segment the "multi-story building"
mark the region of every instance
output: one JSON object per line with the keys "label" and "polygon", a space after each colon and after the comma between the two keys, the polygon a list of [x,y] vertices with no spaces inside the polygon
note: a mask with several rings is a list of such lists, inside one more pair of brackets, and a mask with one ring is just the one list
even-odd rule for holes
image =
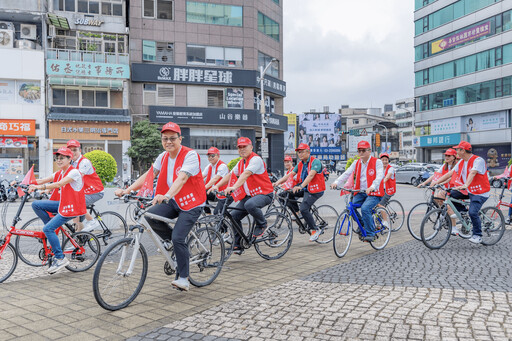
{"label": "multi-story building", "polygon": [[399,161],[412,161],[416,159],[415,146],[414,148],[413,142],[415,134],[414,127],[414,98],[408,98],[404,99],[396,100],[395,120],[398,127],[399,141]]}
{"label": "multi-story building", "polygon": [[18,176],[22,177],[33,164],[36,173],[40,176],[46,176],[51,174],[52,156],[46,138],[45,110],[44,53],[46,26],[44,22],[45,2],[34,0],[23,1],[23,11],[20,10],[20,0],[2,0],[0,4],[0,59],[2,67],[0,67],[0,175],[7,179],[12,179]]}
{"label": "multi-story building", "polygon": [[128,2],[121,0],[57,0],[48,2],[48,12],[47,17],[48,31],[46,55],[46,64],[48,107],[48,121],[50,149],[57,149],[72,138],[80,141],[84,153],[93,150],[103,150],[109,153],[116,159],[118,166],[118,175],[129,178],[131,170],[130,162],[125,153],[130,145],[129,81],[130,77],[128,46],[128,32],[126,15]]}
{"label": "multi-story building", "polygon": [[262,0],[248,1],[238,0],[184,1],[162,0],[131,0],[130,5],[130,54],[132,77],[130,104],[134,121],[148,118],[151,122],[161,124],[172,121],[181,125],[184,144],[197,150],[206,164],[206,151],[211,145],[219,148],[224,162],[238,156],[235,139],[240,136],[246,136],[252,139],[257,149],[262,135],[262,116],[259,109],[260,83],[260,67],[268,67],[264,79],[265,112],[270,115],[266,120],[265,132],[271,148],[268,163],[272,169],[283,169],[284,137],[283,132],[287,130],[287,120],[283,113],[283,99],[286,93],[286,87],[283,81],[283,19],[282,0]]}
{"label": "multi-story building", "polygon": [[416,105],[415,126],[423,136],[419,137],[418,159],[422,161],[440,161],[444,150],[463,140],[469,141],[473,146],[473,152],[487,159],[489,168],[503,168],[510,157],[511,150],[510,111],[512,107],[511,85],[512,79],[512,0],[439,0],[435,1],[417,0],[414,14],[415,26],[415,91]]}

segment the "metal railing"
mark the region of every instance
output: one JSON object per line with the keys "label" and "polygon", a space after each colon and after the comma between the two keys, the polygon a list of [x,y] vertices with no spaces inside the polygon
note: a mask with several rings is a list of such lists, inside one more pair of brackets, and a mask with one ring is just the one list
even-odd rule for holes
{"label": "metal railing", "polygon": [[98,63],[121,64],[129,65],[129,53],[117,53],[101,52],[85,51],[75,50],[53,49],[47,49],[46,52],[47,59],[61,60],[70,61],[91,62]]}

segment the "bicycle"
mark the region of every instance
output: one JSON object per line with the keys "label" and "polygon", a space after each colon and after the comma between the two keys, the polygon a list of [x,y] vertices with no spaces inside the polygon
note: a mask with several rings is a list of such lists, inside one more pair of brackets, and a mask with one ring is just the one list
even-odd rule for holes
{"label": "bicycle", "polygon": [[[458,203],[463,205],[467,208],[471,202],[452,198],[450,195],[451,190],[447,189],[447,195],[443,206],[428,213],[424,218],[420,226],[421,239],[426,247],[433,249],[438,249],[444,246],[448,241],[451,235],[452,229],[452,221],[446,208],[451,207],[454,213],[461,224],[458,235],[465,239],[469,239],[472,235],[472,224],[468,212],[459,212],[453,203]],[[498,208],[491,206],[481,208],[479,213],[481,221],[482,233],[482,244],[488,246],[496,244],[502,237],[505,230],[505,226],[503,214]],[[440,184],[435,186],[435,188],[441,188]]]}
{"label": "bicycle", "polygon": [[[407,223],[408,229],[413,238],[421,242],[421,237],[420,232],[421,222],[426,215],[430,212],[440,207],[438,203],[434,200],[444,201],[444,198],[436,197],[434,195],[435,191],[435,187],[427,187],[427,192],[431,192],[426,202],[419,203],[412,207],[407,216]],[[443,186],[441,189],[446,190]],[[419,220],[417,219],[419,216]]]}
{"label": "bicycle", "polygon": [[[503,199],[505,195],[504,194],[504,193],[507,188],[508,181],[512,179],[512,178],[508,177],[503,177],[505,178],[502,178],[501,192],[499,195],[496,207],[498,209],[501,211],[501,207],[503,206],[508,208],[512,208],[512,203],[504,202]],[[510,225],[512,222],[509,221],[508,225]]]}
{"label": "bicycle", "polygon": [[[252,235],[255,227],[255,223],[254,219],[246,229],[236,222],[228,210],[232,210],[245,211],[236,207],[228,207],[224,205],[221,211],[218,215],[213,215],[201,218],[201,224],[205,224],[224,234],[223,238],[227,245],[225,259],[229,259],[234,250],[235,233],[238,233],[240,237],[240,249],[235,251],[240,255],[247,249],[254,245],[256,251],[263,259],[272,260],[280,258],[288,251],[291,245],[293,237],[293,229],[290,221],[285,215],[275,211],[267,211],[264,216],[267,222],[267,229],[263,236],[258,238],[253,238]],[[214,191],[216,195],[220,192]]]}
{"label": "bicycle", "polygon": [[[146,204],[146,209],[140,212],[136,225],[130,227],[128,236],[109,246],[98,261],[93,278],[93,290],[96,301],[104,309],[113,311],[121,309],[127,306],[138,296],[146,280],[148,269],[148,255],[145,248],[141,242],[143,232],[147,231],[154,244],[166,260],[164,266],[164,273],[169,276],[174,274],[176,279],[178,278],[177,265],[172,242],[163,242],[148,224],[143,224],[142,219],[145,216],[164,222],[170,226],[173,220],[146,212],[151,205]],[[211,228],[205,227],[203,228],[193,228],[189,234],[187,242],[190,254],[190,269],[189,280],[192,285],[199,287],[209,285],[218,277],[224,262],[225,246],[219,233]],[[138,200],[146,198],[128,194],[124,197],[125,203],[132,199]]]}
{"label": "bicycle", "polygon": [[[122,238],[126,237],[128,231],[128,227],[126,222],[120,214],[110,211],[100,213],[94,208],[94,204],[87,206],[90,214],[97,219],[103,231],[97,233],[93,233],[98,240],[102,240],[104,247]],[[21,260],[25,263],[32,266],[39,266],[41,257],[37,256],[37,252],[40,248],[40,243],[36,240],[27,240],[18,236],[15,238],[15,247]],[[44,224],[43,222],[38,216],[30,220],[21,227],[20,230],[42,231]],[[75,225],[70,221],[64,224],[64,225],[72,234],[76,232]],[[66,237],[63,233],[62,237],[62,241],[64,244]]]}
{"label": "bicycle", "polygon": [[[359,239],[363,242],[367,234],[356,213],[356,209],[362,206],[360,205],[356,205],[352,203],[355,194],[359,193],[359,190],[343,189],[345,191],[350,192],[350,196],[345,196],[346,204],[346,208],[339,216],[333,231],[333,249],[337,257],[342,258],[348,252],[352,239],[352,234],[353,232],[359,235]],[[388,243],[390,239],[392,226],[389,217],[389,213],[385,208],[377,207],[372,208],[372,219],[375,226],[375,239],[369,243],[374,249],[379,250],[383,249]],[[382,215],[383,211],[388,214],[387,227],[384,223],[385,221]]]}
{"label": "bicycle", "polygon": [[394,232],[400,230],[404,223],[405,218],[405,214],[404,209],[402,205],[399,201],[395,199],[390,199],[392,200],[389,200],[385,207],[389,214],[389,218],[390,218],[392,224],[392,228],[391,231]]}
{"label": "bicycle", "polygon": [[[321,206],[312,205],[310,211],[313,216],[315,224],[320,230],[320,235],[316,242],[320,244],[325,244],[332,241],[332,236],[331,229],[334,228],[335,223],[338,218],[338,213],[335,208],[329,205],[319,205]],[[312,234],[303,217],[300,217],[298,213],[289,208],[287,204],[290,202],[300,203],[298,200],[290,199],[291,192],[288,190],[284,190],[277,188],[274,197],[280,197],[277,199],[279,205],[276,204],[272,209],[287,216],[290,221],[295,221],[298,226],[298,230],[300,234]]]}
{"label": "bicycle", "polygon": [[[20,205],[9,230],[5,236],[0,237],[0,259],[2,262],[0,265],[0,282],[4,281],[10,277],[14,271],[17,265],[18,257],[25,261],[18,251],[10,242],[13,235],[17,235],[17,238],[24,237],[23,240],[34,240],[39,246],[31,256],[39,261],[27,263],[28,265],[39,266],[50,265],[54,255],[47,243],[46,235],[41,231],[35,231],[24,229],[16,229],[16,224],[21,221],[20,215],[28,198],[28,186],[24,185],[18,185],[24,192]],[[70,264],[65,268],[73,272],[78,272],[85,271],[92,267],[99,258],[100,250],[100,244],[97,238],[92,234],[88,232],[79,232],[71,234],[61,226],[54,231],[57,233],[61,232],[65,237],[62,247],[64,255],[69,258]],[[7,250],[7,254],[3,254]]]}

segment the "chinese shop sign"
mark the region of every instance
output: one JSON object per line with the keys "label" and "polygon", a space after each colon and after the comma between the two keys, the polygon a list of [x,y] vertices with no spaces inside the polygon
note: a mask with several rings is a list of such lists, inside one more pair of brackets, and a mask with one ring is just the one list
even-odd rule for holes
{"label": "chinese shop sign", "polygon": [[114,78],[122,78],[126,79],[130,78],[130,74],[129,65],[119,64],[96,63],[72,61],[54,60],[47,60],[47,69],[46,71],[48,75],[74,76],[77,77],[91,77]]}
{"label": "chinese shop sign", "polygon": [[483,23],[462,31],[449,36],[443,39],[438,40],[432,43],[431,49],[433,54],[437,53],[450,48],[467,42],[489,34],[491,33],[491,23],[492,22],[488,21]]}
{"label": "chinese shop sign", "polygon": [[4,119],[0,119],[0,135],[6,135],[29,136],[35,136],[36,129],[35,126],[35,120],[26,120]]}

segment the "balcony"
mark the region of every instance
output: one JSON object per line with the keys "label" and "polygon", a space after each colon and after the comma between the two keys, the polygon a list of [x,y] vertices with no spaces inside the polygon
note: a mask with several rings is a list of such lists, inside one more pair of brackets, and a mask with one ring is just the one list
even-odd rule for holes
{"label": "balcony", "polygon": [[127,53],[94,52],[75,50],[53,49],[47,49],[46,53],[47,59],[70,61],[88,62],[95,63],[122,64],[129,65],[129,54]]}

